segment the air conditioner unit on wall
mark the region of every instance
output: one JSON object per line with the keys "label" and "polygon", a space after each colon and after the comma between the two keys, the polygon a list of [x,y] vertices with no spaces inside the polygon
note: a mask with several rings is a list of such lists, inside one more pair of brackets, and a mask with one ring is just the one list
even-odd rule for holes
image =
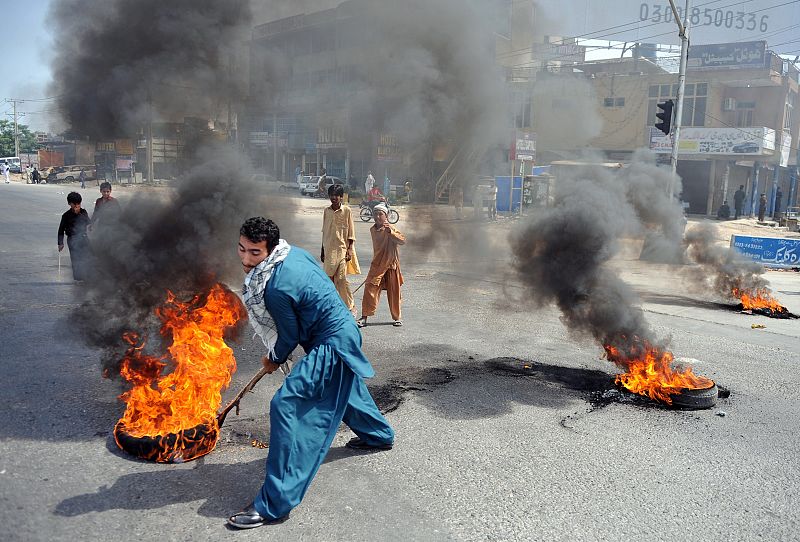
{"label": "air conditioner unit on wall", "polygon": [[723,100],[722,109],[724,111],[734,111],[736,107],[736,102],[735,98],[729,97],[730,98],[726,98]]}

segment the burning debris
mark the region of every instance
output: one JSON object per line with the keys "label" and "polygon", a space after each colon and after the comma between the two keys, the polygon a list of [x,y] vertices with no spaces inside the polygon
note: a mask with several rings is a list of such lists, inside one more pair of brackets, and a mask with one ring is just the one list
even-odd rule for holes
{"label": "burning debris", "polygon": [[224,332],[246,318],[246,312],[239,298],[224,286],[216,283],[205,296],[196,296],[188,302],[181,302],[169,291],[165,303],[155,311],[162,324],[161,335],[171,342],[166,353],[158,356],[145,354],[146,339],[133,332],[126,333],[124,339],[130,346],[122,363],[121,375],[134,386],[120,397],[128,407],[114,429],[115,441],[122,450],[144,459],[160,462],[190,461],[214,450],[219,433],[217,410],[221,403],[221,391],[227,387],[236,368],[233,352],[223,341]]}
{"label": "burning debris", "polygon": [[[612,172],[599,168],[582,170],[579,177],[565,179],[560,183],[554,206],[537,214],[512,237],[512,245],[517,273],[525,283],[535,302],[541,305],[555,302],[562,314],[562,321],[572,333],[591,336],[601,344],[608,359],[625,372],[617,376],[617,382],[631,391],[668,405],[688,390],[713,389],[714,381],[694,374],[690,368],[673,367],[673,356],[664,343],[655,339],[641,311],[636,294],[605,265],[618,249],[617,240],[630,233],[642,231],[644,218],[638,193],[655,182],[643,172],[659,174],[647,156],[639,155],[637,159],[644,163],[638,167]],[[652,190],[651,208],[675,206],[662,191]]]}
{"label": "burning debris", "polygon": [[703,288],[711,288],[714,293],[722,299],[740,302],[733,308],[744,313],[784,319],[798,318],[775,299],[768,285],[768,281],[763,277],[764,269],[760,264],[746,259],[734,250],[716,243],[717,228],[710,224],[699,224],[686,233],[685,240],[688,256],[700,266],[689,273],[691,278]]}
{"label": "burning debris", "polygon": [[714,382],[707,378],[695,375],[691,368],[682,369],[677,367],[673,367],[674,357],[671,352],[640,339],[635,339],[632,343],[632,348],[627,355],[611,345],[604,345],[607,359],[620,366],[628,368],[628,372],[616,376],[615,383],[636,394],[647,396],[654,400],[673,405],[673,396],[684,394],[689,390],[716,390]]}

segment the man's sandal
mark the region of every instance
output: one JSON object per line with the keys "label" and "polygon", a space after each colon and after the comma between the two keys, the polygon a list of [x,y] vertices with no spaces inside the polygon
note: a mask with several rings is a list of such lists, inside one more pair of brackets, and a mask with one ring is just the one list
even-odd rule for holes
{"label": "man's sandal", "polygon": [[356,322],[358,327],[361,328],[365,327],[367,322],[367,318],[365,317],[363,317],[355,321]]}
{"label": "man's sandal", "polygon": [[396,321],[394,321],[392,325],[395,327],[401,327],[403,325],[402,321],[398,320]]}

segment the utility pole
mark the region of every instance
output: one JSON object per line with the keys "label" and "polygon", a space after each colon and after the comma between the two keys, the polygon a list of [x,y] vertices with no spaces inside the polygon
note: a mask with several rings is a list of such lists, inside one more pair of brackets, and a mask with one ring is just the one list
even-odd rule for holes
{"label": "utility pole", "polygon": [[147,137],[146,157],[147,165],[147,182],[152,185],[154,182],[154,173],[153,168],[154,168],[153,145],[153,110],[151,93],[148,91],[147,99],[148,101],[148,114]]}
{"label": "utility pole", "polygon": [[668,192],[671,198],[674,197],[674,191],[680,139],[680,133],[682,121],[684,96],[685,83],[689,49],[689,18],[690,0],[686,0],[683,21],[681,22],[674,0],[669,0],[674,17],[679,29],[679,35],[681,42],[681,53],[679,73],[678,91],[676,98],[676,108],[674,122],[674,127],[671,156],[670,160],[672,172],[670,180]]}
{"label": "utility pole", "polygon": [[17,111],[16,106],[17,102],[13,100],[13,106],[14,128],[14,132],[15,152],[14,156],[19,157],[19,135],[18,128]]}
{"label": "utility pole", "polygon": [[12,99],[6,99],[5,101],[12,104],[13,110],[13,131],[14,137],[15,151],[14,156],[19,157],[19,145],[20,147],[19,138],[18,120],[17,107],[17,103],[22,103],[26,100]]}

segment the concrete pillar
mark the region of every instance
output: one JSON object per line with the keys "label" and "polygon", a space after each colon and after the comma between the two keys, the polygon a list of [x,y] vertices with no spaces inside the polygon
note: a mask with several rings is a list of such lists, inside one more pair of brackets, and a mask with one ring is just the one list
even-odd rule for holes
{"label": "concrete pillar", "polygon": [[728,198],[728,190],[730,171],[731,161],[726,161],[722,179],[721,196],[722,201],[728,200],[730,205],[734,203],[730,200]]}
{"label": "concrete pillar", "polygon": [[345,162],[344,177],[343,181],[349,188],[350,170],[350,150],[348,145],[345,150]]}
{"label": "concrete pillar", "polygon": [[277,123],[277,114],[273,113],[272,133],[273,155],[273,165],[272,170],[273,174],[277,176],[278,170],[277,164],[278,160],[277,158],[278,154],[278,146]]}
{"label": "concrete pillar", "polygon": [[778,186],[780,173],[779,164],[774,164],[772,184],[770,188],[768,196],[767,215],[770,216],[774,216],[774,204]]}
{"label": "concrete pillar", "polygon": [[757,209],[759,197],[759,174],[761,166],[759,162],[754,162],[753,168],[752,181],[752,185],[749,204],[751,218],[757,214]]}
{"label": "concrete pillar", "polygon": [[714,198],[716,187],[716,160],[712,160],[710,165],[710,169],[708,183],[708,192],[707,197],[706,216],[713,216],[714,204]]}
{"label": "concrete pillar", "polygon": [[317,149],[316,152],[316,162],[315,169],[316,167],[315,175],[320,175],[321,172],[320,167],[320,158],[321,154],[319,149]]}
{"label": "concrete pillar", "polygon": [[306,154],[304,153],[301,157],[301,173],[306,174],[307,163],[306,158]]}

